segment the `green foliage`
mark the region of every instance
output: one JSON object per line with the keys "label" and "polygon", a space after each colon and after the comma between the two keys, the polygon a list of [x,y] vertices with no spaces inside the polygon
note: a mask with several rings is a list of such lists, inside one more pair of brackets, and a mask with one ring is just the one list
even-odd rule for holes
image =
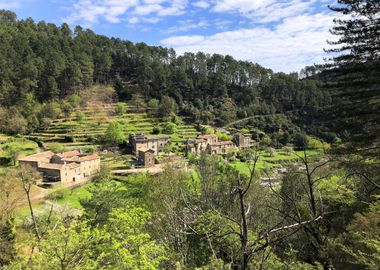
{"label": "green foliage", "polygon": [[347,232],[340,235],[335,241],[331,243],[331,248],[332,252],[335,256],[333,257],[336,266],[342,269],[362,269],[373,270],[377,269],[380,264],[380,230],[378,225],[380,221],[380,201],[372,203],[366,212],[362,213],[357,213],[352,221],[347,228]]}
{"label": "green foliage", "polygon": [[150,213],[141,208],[133,207],[127,207],[129,208],[114,209],[110,214],[109,222],[105,227],[103,232],[110,238],[110,250],[114,260],[117,269],[158,269],[161,262],[166,259],[165,251],[164,247],[158,245],[155,241],[150,238],[152,237],[143,230],[150,217]]}
{"label": "green foliage", "polygon": [[68,97],[68,101],[73,108],[77,108],[80,107],[82,100],[82,99],[79,95],[75,94],[72,95]]}
{"label": "green foliage", "polygon": [[84,122],[86,117],[85,113],[81,111],[78,111],[76,114],[76,120],[80,123]]}
{"label": "green foliage", "polygon": [[43,270],[58,269],[98,269],[99,265],[97,260],[101,260],[101,257],[96,257],[94,253],[94,247],[101,237],[100,233],[95,230],[91,230],[86,224],[75,221],[72,221],[67,224],[60,224],[55,228],[48,231],[42,241],[35,243],[40,251],[34,253],[29,264],[26,257],[23,263],[29,269]]}
{"label": "green foliage", "polygon": [[300,133],[297,133],[294,137],[294,145],[296,149],[301,150],[307,149],[309,145],[309,141],[308,137],[304,134]]}
{"label": "green foliage", "polygon": [[64,187],[62,188],[60,188],[54,191],[48,195],[47,199],[52,200],[61,200],[66,197],[69,193],[69,189]]}
{"label": "green foliage", "polygon": [[160,116],[165,117],[165,116],[169,116],[173,113],[176,113],[177,111],[177,105],[174,99],[173,99],[168,96],[163,96],[161,99],[160,103],[159,112]]}
{"label": "green foliage", "polygon": [[175,123],[169,122],[165,122],[162,126],[162,132],[165,134],[173,134],[177,132],[177,125]]}
{"label": "green foliage", "polygon": [[45,117],[52,119],[54,119],[58,118],[61,112],[61,108],[58,102],[52,101],[53,102],[46,103],[43,107],[41,113]]}
{"label": "green foliage", "polygon": [[216,134],[217,136],[219,141],[232,141],[233,137],[233,136],[226,133],[221,132],[217,132]]}
{"label": "green foliage", "polygon": [[11,218],[6,219],[4,220],[1,216],[0,223],[0,267],[8,264],[12,262],[12,261],[16,256],[16,230],[14,222],[15,221]]}
{"label": "green foliage", "polygon": [[126,107],[125,103],[117,103],[116,113],[122,116],[123,115],[126,113]]}
{"label": "green foliage", "polygon": [[111,122],[108,126],[106,132],[104,136],[104,142],[107,144],[112,145],[121,144],[124,142],[126,138],[124,133],[122,125],[118,122]]}

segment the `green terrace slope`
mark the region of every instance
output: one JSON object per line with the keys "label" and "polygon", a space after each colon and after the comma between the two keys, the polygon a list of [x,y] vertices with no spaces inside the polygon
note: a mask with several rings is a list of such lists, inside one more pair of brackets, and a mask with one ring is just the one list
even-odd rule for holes
{"label": "green terrace slope", "polygon": [[[32,140],[34,138],[42,141],[47,148],[53,148],[62,146],[62,142],[66,148],[81,148],[94,147],[93,139],[100,138],[106,131],[109,123],[116,121],[122,124],[126,136],[135,133],[139,133],[152,134],[153,128],[159,126],[159,118],[149,117],[147,113],[143,112],[136,112],[136,107],[125,104],[126,113],[121,115],[116,113],[117,103],[104,104],[90,104],[80,110],[84,115],[83,119],[79,120],[77,116],[78,111],[73,113],[68,117],[63,117],[55,120],[49,125],[47,129],[34,133],[29,136]],[[174,143],[180,143],[184,142],[189,138],[194,138],[200,133],[191,125],[179,124],[175,134],[169,135]]]}

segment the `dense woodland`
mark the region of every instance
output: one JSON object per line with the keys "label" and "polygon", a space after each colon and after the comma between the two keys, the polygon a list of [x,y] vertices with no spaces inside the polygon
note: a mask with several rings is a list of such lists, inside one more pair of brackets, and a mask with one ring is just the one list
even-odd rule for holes
{"label": "dense woodland", "polygon": [[[258,143],[253,147],[233,155],[190,157],[191,172],[167,168],[164,173],[154,176],[143,174],[128,177],[128,181],[114,181],[107,166],[88,188],[91,196],[80,201],[83,213],[79,216],[69,211],[35,213],[30,205],[30,217],[16,230],[14,212],[16,207],[10,194],[19,190],[28,196],[38,176],[32,168],[11,168],[0,173],[0,268],[11,269],[238,269],[279,269],[312,270],[323,269],[379,270],[380,261],[380,142],[379,138],[380,80],[380,4],[377,0],[338,0],[331,10],[348,16],[336,20],[332,32],[339,40],[331,43],[331,58],[325,65],[305,68],[300,74],[275,73],[256,64],[235,60],[229,56],[197,54],[176,55],[172,49],[149,46],[97,35],[91,31],[76,27],[73,32],[65,23],[59,27],[43,22],[35,23],[32,19],[18,20],[13,12],[0,11],[0,129],[10,134],[28,133],[42,129],[61,114],[69,113],[76,107],[80,107],[80,92],[94,84],[112,85],[118,95],[109,99],[130,102],[138,107],[155,109],[156,116],[163,118],[177,114],[195,124],[230,125],[240,129],[250,125],[266,133],[275,143],[267,144],[252,134]],[[297,148],[298,162],[288,165],[279,185],[273,185],[267,170],[259,167],[263,155],[268,153],[268,146],[291,150],[291,146]],[[328,144],[319,155],[310,155],[310,144],[304,132],[323,140]],[[230,164],[233,159],[238,159],[249,167],[248,173],[243,174]],[[260,180],[263,176],[269,179],[269,184],[263,186]],[[63,194],[55,194],[56,200]]]}
{"label": "dense woodland", "polygon": [[36,119],[31,119],[36,113],[16,108],[23,108],[33,100],[44,103],[63,99],[95,83],[115,85],[119,101],[131,100],[136,95],[147,101],[154,99],[161,100],[164,95],[175,100],[181,114],[191,116],[195,122],[216,124],[222,126],[234,120],[244,118],[258,114],[287,113],[295,112],[301,114],[312,112],[331,102],[329,92],[321,88],[318,82],[313,80],[299,80],[297,74],[276,73],[253,63],[236,60],[229,56],[186,53],[178,57],[173,49],[148,46],[143,43],[134,44],[128,41],[97,35],[92,31],[78,26],[72,31],[66,23],[59,26],[43,22],[36,23],[32,19],[18,20],[13,12],[2,11],[0,15],[1,33],[0,63],[2,67],[0,77],[0,105],[8,110],[16,111],[27,119],[29,132],[39,126]]}

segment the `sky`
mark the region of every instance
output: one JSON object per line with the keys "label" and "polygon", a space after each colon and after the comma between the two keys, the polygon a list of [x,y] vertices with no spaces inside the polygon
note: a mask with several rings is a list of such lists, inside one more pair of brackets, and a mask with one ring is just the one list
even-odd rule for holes
{"label": "sky", "polygon": [[217,53],[225,55],[230,55],[239,60],[245,60],[254,62],[278,72],[282,71],[287,73],[300,71],[303,67],[317,63],[322,63],[327,56],[323,49],[328,47],[325,40],[332,40],[329,31],[333,24],[334,14],[328,9],[327,5],[336,2],[332,0],[212,0],[206,1],[196,0],[45,0],[0,0],[0,9],[8,9],[15,12],[20,20],[30,17],[37,21],[43,20],[57,24],[67,23],[72,27],[79,25],[93,30],[97,33],[111,37],[117,37],[135,42],[144,42],[148,44],[174,48],[178,54],[202,51],[206,53]]}

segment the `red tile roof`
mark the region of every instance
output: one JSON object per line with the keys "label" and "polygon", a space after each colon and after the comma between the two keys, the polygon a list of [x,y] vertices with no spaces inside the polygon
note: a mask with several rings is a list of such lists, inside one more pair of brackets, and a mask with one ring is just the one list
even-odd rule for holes
{"label": "red tile roof", "polygon": [[100,157],[98,155],[94,154],[95,155],[91,155],[80,157],[79,160],[80,162],[84,161],[88,161],[100,159]]}
{"label": "red tile roof", "polygon": [[61,158],[68,158],[79,155],[81,153],[77,150],[73,150],[69,151],[56,154]]}

